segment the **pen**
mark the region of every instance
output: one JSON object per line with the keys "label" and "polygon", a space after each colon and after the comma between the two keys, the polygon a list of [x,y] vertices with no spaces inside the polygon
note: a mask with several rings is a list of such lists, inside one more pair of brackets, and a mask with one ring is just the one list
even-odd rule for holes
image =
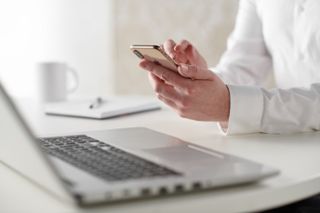
{"label": "pen", "polygon": [[97,97],[89,106],[89,110],[90,109],[98,108],[103,103],[103,99],[101,97]]}

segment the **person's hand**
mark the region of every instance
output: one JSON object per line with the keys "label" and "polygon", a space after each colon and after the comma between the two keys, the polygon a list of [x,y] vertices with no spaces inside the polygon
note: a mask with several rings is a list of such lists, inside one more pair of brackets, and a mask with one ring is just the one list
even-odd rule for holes
{"label": "person's hand", "polygon": [[164,50],[170,57],[174,59],[176,63],[180,64],[181,63],[185,64],[194,65],[203,69],[208,69],[206,61],[201,55],[198,51],[189,41],[185,40],[180,41],[179,43],[175,43],[173,40],[169,39],[162,44]]}
{"label": "person's hand", "polygon": [[143,59],[140,63],[141,67],[149,72],[150,81],[159,99],[175,110],[181,117],[203,121],[217,121],[226,123],[229,117],[230,99],[228,88],[219,77],[209,70],[195,66],[183,64],[178,67],[179,73],[174,72],[155,63],[144,60]]}

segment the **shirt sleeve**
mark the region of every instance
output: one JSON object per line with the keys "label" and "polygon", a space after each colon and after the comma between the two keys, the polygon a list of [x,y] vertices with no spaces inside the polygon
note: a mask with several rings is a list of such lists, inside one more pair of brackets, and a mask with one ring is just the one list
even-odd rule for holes
{"label": "shirt sleeve", "polygon": [[229,85],[229,88],[232,99],[231,103],[230,118],[228,129],[225,130],[225,134],[254,133],[257,132],[272,133],[276,134],[285,133],[303,132],[320,130],[320,82],[312,85],[308,88],[301,88],[279,89],[267,90],[262,88],[251,86],[239,86]]}
{"label": "shirt sleeve", "polygon": [[[271,59],[265,46],[264,39],[262,33],[262,26],[257,13],[256,5],[254,0],[240,0],[238,12],[234,30],[228,40],[227,49],[223,55],[218,65],[212,69],[228,86],[230,94],[230,112],[228,124],[228,128],[224,129],[219,123],[218,125],[221,131],[226,134],[248,133],[260,131],[260,126],[263,107],[262,104],[262,92],[255,86],[262,85],[270,72],[272,65]],[[252,103],[252,102],[256,103],[249,108],[251,109],[248,113],[248,103]]]}
{"label": "shirt sleeve", "polygon": [[262,26],[254,0],[241,0],[235,28],[228,42],[228,47],[220,62],[214,70],[217,74],[228,86],[230,94],[230,115],[227,129],[220,128],[226,135],[235,134],[261,132],[268,133],[287,133],[320,130],[320,83],[313,84],[308,88],[275,89],[269,90],[262,88],[265,80],[272,70],[272,60],[265,45],[262,32]]}
{"label": "shirt sleeve", "polygon": [[234,30],[228,40],[227,49],[223,55],[218,65],[213,69],[226,84],[260,86],[266,84],[266,80],[271,73],[272,69],[272,61],[267,49],[265,43],[262,31],[262,26],[261,21],[258,15],[255,0],[240,0],[238,12]]}

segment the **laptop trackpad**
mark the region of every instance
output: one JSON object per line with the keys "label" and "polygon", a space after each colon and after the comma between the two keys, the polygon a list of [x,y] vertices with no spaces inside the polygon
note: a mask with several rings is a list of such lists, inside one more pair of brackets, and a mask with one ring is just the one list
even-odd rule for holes
{"label": "laptop trackpad", "polygon": [[191,145],[180,145],[182,146],[178,146],[162,148],[149,149],[145,150],[148,154],[151,154],[156,157],[162,160],[163,161],[167,161],[168,163],[172,163],[176,165],[188,165],[188,163],[201,162],[214,162],[218,163],[224,159],[223,155],[210,150],[204,149],[203,148]]}

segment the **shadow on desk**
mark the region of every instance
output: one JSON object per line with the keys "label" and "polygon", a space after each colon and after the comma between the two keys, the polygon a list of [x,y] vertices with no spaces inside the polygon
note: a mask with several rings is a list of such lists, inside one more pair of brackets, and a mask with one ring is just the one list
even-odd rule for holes
{"label": "shadow on desk", "polygon": [[262,212],[260,213],[319,213],[320,211],[320,194],[317,195],[312,197],[295,203],[285,206],[270,210]]}

